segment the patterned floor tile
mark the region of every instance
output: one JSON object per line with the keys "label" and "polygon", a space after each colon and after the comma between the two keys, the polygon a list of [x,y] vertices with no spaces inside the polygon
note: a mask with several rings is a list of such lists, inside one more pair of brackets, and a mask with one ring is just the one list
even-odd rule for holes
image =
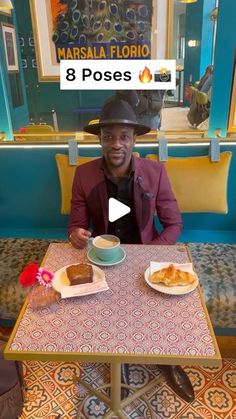
{"label": "patterned floor tile", "polygon": [[[109,364],[85,363],[81,364],[74,362],[69,363],[41,362],[24,362],[24,376],[28,388],[25,395],[24,409],[20,419],[76,419],[76,412],[78,407],[83,408],[79,419],[102,419],[107,411],[107,407],[103,402],[99,401],[92,395],[90,396],[87,390],[79,384],[74,384],[72,380],[73,375],[77,374],[96,387],[109,382]],[[222,368],[203,367],[183,367],[188,374],[195,390],[196,399],[190,404],[178,397],[168,386],[164,381],[147,392],[145,396],[153,409],[155,419],[236,419],[236,399],[235,395],[236,383],[236,365],[235,360],[223,360]],[[130,384],[138,389],[155,377],[162,376],[156,365],[140,365],[130,364],[129,371]],[[128,419],[151,419],[151,415],[147,405],[143,400],[136,400],[125,408],[125,412]]]}
{"label": "patterned floor tile", "polygon": [[129,404],[125,409],[125,412],[128,418],[131,419],[139,419],[144,418],[151,419],[151,414],[146,404],[144,404],[142,400],[135,400],[134,402]]}
{"label": "patterned floor tile", "polygon": [[202,401],[197,400],[192,403],[192,407],[193,409],[196,413],[196,415],[198,415],[203,419],[221,419],[221,417],[219,416],[208,407],[202,403],[200,402]]}
{"label": "patterned floor tile", "polygon": [[179,412],[182,411],[186,404],[184,401],[175,394],[174,395],[173,391],[165,384],[160,387],[156,387],[156,392],[149,400],[154,412],[157,414],[157,418],[164,419],[173,419],[177,417]]}
{"label": "patterned floor tile", "polygon": [[189,368],[185,368],[185,372],[187,373],[194,388],[195,393],[196,397],[200,391],[201,392],[204,388],[211,380],[211,378],[206,374],[204,370],[200,370],[199,368],[193,367],[187,367]]}
{"label": "patterned floor tile", "polygon": [[[185,412],[181,415],[181,419],[201,419],[206,418],[206,419],[208,418],[206,415],[206,417],[201,414],[204,412],[199,412],[195,411],[191,406],[189,409],[188,407],[186,411],[185,409]],[[208,417],[210,418],[212,419],[212,417]]]}
{"label": "patterned floor tile", "polygon": [[236,397],[231,394],[223,385],[218,382],[213,384],[205,389],[204,393],[201,397],[204,405],[216,415],[220,418],[223,419],[230,413],[235,405],[236,401]]}
{"label": "patterned floor tile", "polygon": [[104,403],[104,402],[98,400],[96,397],[92,396],[88,398],[85,404],[83,412],[84,412],[85,416],[85,417],[90,418],[103,419],[103,418],[108,411],[108,409]]}

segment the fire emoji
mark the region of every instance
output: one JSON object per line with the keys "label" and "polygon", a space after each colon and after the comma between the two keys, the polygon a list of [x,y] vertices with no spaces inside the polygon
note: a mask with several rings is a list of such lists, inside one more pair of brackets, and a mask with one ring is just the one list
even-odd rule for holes
{"label": "fire emoji", "polygon": [[145,66],[145,69],[141,72],[140,70],[139,74],[139,78],[142,83],[149,83],[152,79],[153,77],[148,67]]}

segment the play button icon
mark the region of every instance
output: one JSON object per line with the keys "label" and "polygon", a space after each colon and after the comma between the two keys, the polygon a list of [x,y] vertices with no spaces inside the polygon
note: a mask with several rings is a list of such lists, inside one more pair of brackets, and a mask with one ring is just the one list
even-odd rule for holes
{"label": "play button icon", "polygon": [[113,198],[110,198],[109,200],[108,217],[110,222],[113,222],[127,214],[131,211],[130,207]]}

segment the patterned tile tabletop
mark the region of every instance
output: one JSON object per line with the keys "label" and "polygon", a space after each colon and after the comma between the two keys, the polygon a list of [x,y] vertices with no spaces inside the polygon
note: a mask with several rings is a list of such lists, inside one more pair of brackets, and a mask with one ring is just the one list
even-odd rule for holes
{"label": "patterned tile tabletop", "polygon": [[[162,294],[149,287],[144,279],[144,273],[151,261],[184,263],[189,261],[188,254],[184,246],[125,245],[126,259],[118,265],[111,267],[103,267],[109,287],[108,291],[92,295],[61,300],[48,308],[35,311],[27,307],[8,351],[16,352],[21,351],[60,353],[114,354],[148,356],[156,355],[165,356],[184,356],[185,360],[196,357],[207,360],[215,357],[217,351],[202,304],[198,288],[186,295],[178,296]],[[64,266],[74,263],[87,262],[86,250],[77,250],[67,243],[54,243],[49,246],[43,265],[48,269],[54,272]]]}

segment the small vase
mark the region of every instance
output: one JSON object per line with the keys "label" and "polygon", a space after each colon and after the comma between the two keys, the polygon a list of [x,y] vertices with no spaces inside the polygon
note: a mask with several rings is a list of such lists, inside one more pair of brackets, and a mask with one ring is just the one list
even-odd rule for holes
{"label": "small vase", "polygon": [[32,309],[37,309],[48,306],[56,302],[60,299],[60,294],[55,291],[54,288],[45,286],[40,284],[37,281],[31,288],[28,295],[29,305]]}

